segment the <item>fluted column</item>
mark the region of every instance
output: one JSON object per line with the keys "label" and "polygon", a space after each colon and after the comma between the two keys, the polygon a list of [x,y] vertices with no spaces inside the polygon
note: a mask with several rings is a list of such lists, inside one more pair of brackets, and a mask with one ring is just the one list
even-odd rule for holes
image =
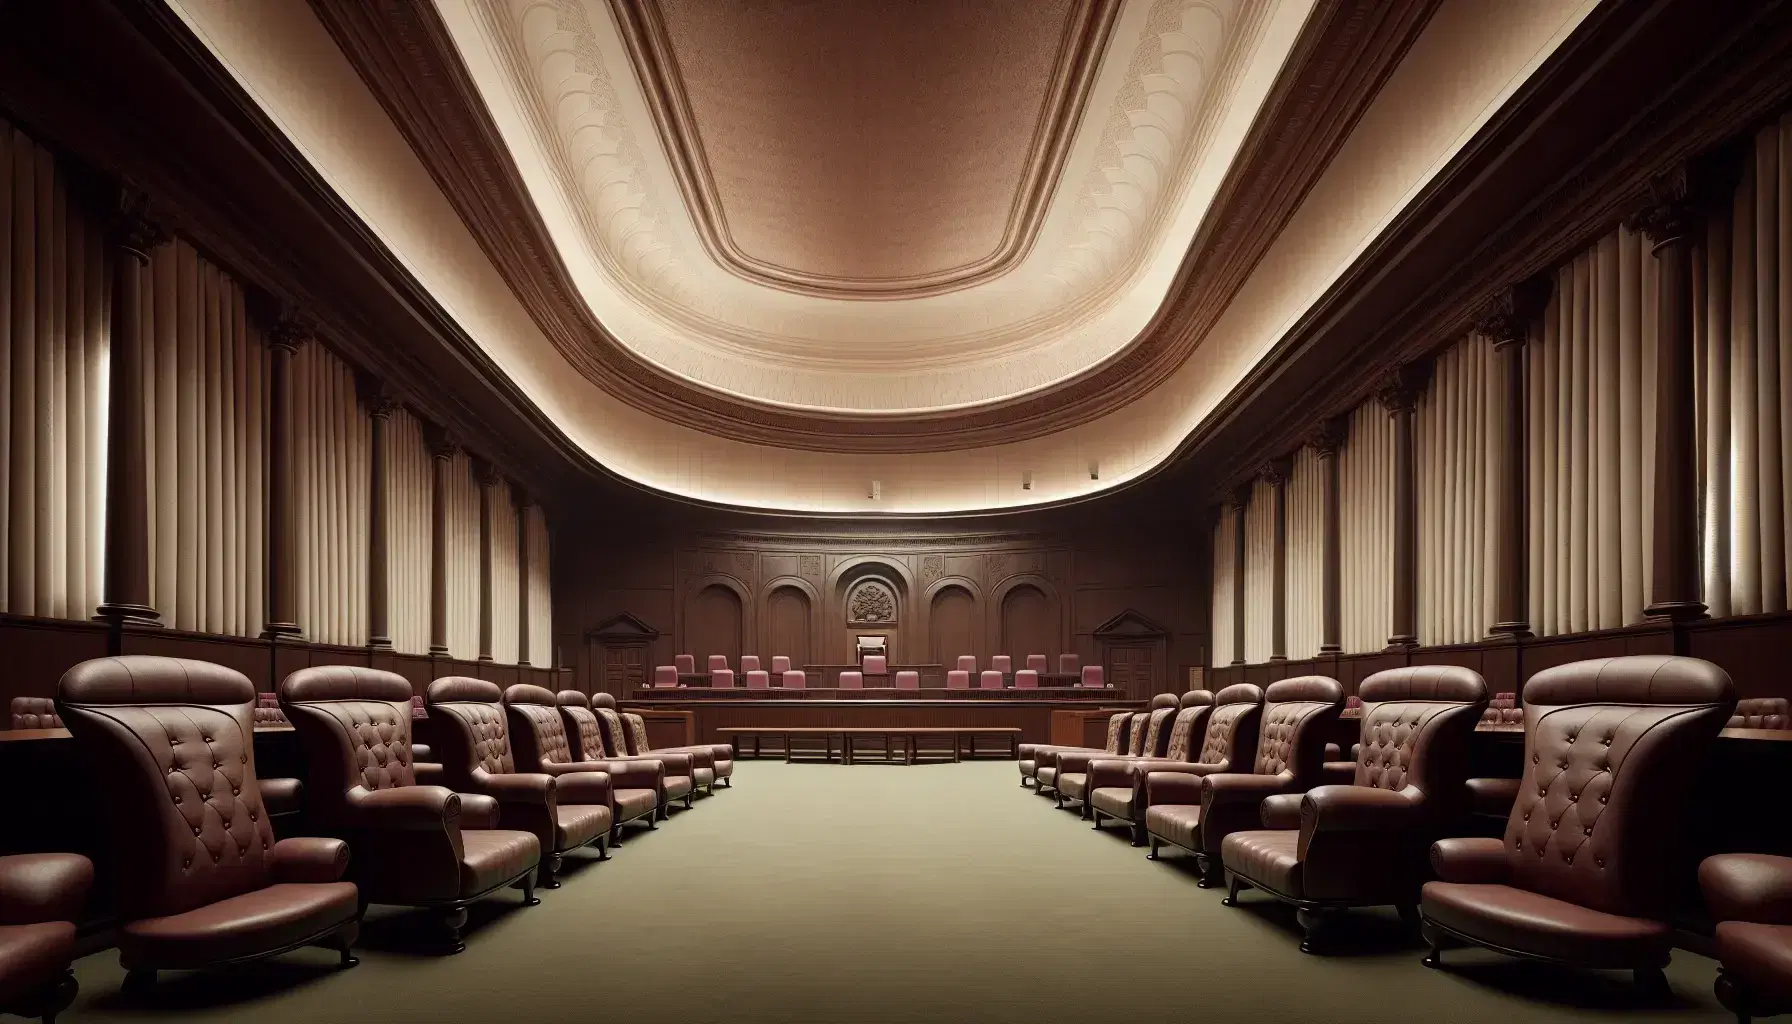
{"label": "fluted column", "polygon": [[1230,505],[1234,513],[1233,632],[1233,665],[1241,665],[1245,663],[1246,622],[1245,618],[1246,528],[1245,517],[1251,494],[1251,485],[1247,483],[1235,489],[1231,497]]}
{"label": "fluted column", "polygon": [[1497,392],[1492,407],[1496,418],[1495,439],[1496,453],[1493,480],[1495,529],[1494,580],[1496,622],[1489,627],[1490,634],[1519,638],[1532,636],[1528,614],[1527,487],[1528,483],[1524,346],[1544,313],[1551,285],[1547,278],[1537,278],[1507,289],[1495,297],[1478,321],[1475,329],[1492,340],[1495,354]]}
{"label": "fluted column", "polygon": [[400,404],[394,394],[380,383],[363,374],[357,377],[357,389],[369,415],[370,435],[370,460],[368,574],[368,647],[374,650],[389,651],[393,649],[390,627],[390,560],[388,492],[389,488],[386,434],[391,415]]}
{"label": "fluted column", "polygon": [[494,599],[492,491],[504,482],[491,463],[484,460],[474,460],[475,478],[479,486],[480,531],[479,556],[479,645],[478,661],[494,661]]}
{"label": "fluted column", "polygon": [[150,601],[148,438],[146,434],[144,342],[142,317],[144,276],[152,250],[169,240],[165,232],[147,217],[147,197],[121,188],[110,197],[116,205],[107,226],[107,258],[111,279],[111,323],[108,412],[109,422],[106,507],[104,599],[95,617],[116,627],[160,625],[160,618]]}
{"label": "fluted column", "polygon": [[1270,661],[1287,661],[1287,489],[1292,470],[1293,458],[1285,457],[1273,460],[1266,466],[1263,476],[1273,487],[1272,610]]}
{"label": "fluted column", "polygon": [[1391,649],[1417,646],[1416,590],[1417,580],[1417,499],[1414,450],[1414,424],[1416,404],[1429,377],[1429,363],[1415,362],[1403,365],[1385,378],[1378,395],[1393,420],[1394,446],[1394,507],[1392,629],[1388,644]]}
{"label": "fluted column", "polygon": [[1348,418],[1339,415],[1325,421],[1309,440],[1318,457],[1322,484],[1322,641],[1319,654],[1341,653],[1341,502],[1340,495],[1341,473],[1338,456],[1345,438]]}
{"label": "fluted column", "polygon": [[432,458],[431,567],[430,635],[429,652],[431,656],[448,656],[447,526],[446,515],[448,476],[453,458],[460,450],[459,442],[444,430],[425,423],[424,428],[425,440]]}
{"label": "fluted column", "polygon": [[297,539],[294,476],[292,388],[291,363],[300,346],[310,339],[313,330],[303,318],[286,314],[265,333],[269,348],[268,371],[268,454],[267,575],[268,595],[267,616],[262,638],[303,638],[303,629],[297,621]]}
{"label": "fluted column", "polygon": [[519,665],[531,665],[530,632],[530,580],[529,511],[533,506],[533,500],[519,489],[512,490],[516,513],[517,535],[518,595],[518,650],[517,661]]}
{"label": "fluted column", "polygon": [[1650,181],[1648,206],[1632,219],[1651,238],[1660,273],[1657,291],[1656,402],[1651,594],[1644,614],[1678,620],[1704,618],[1707,612],[1701,593],[1697,475],[1695,363],[1692,297],[1692,249],[1703,220],[1695,204],[1695,169],[1683,165]]}

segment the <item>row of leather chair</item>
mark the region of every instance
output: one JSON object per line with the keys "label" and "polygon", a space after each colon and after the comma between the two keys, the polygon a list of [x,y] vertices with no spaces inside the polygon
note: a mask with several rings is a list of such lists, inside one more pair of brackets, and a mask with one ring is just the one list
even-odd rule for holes
{"label": "row of leather chair", "polygon": [[[1729,675],[1708,662],[1685,657],[1635,656],[1574,663],[1537,672],[1524,687],[1525,764],[1501,839],[1470,836],[1469,743],[1490,702],[1483,678],[1465,667],[1417,666],[1376,673],[1361,683],[1362,719],[1349,784],[1325,784],[1338,767],[1326,764],[1325,736],[1346,705],[1337,681],[1315,676],[1154,698],[1147,710],[1114,715],[1104,750],[1028,745],[1022,747],[1022,783],[1081,805],[1085,819],[1125,821],[1156,860],[1162,847],[1193,853],[1205,888],[1228,882],[1227,906],[1252,888],[1297,907],[1305,952],[1318,951],[1326,923],[1348,908],[1391,904],[1422,930],[1434,968],[1448,946],[1468,944],[1528,959],[1632,972],[1645,993],[1664,994],[1673,933],[1666,922],[1673,893],[1674,837],[1682,833],[1696,767],[1737,708]],[[1699,872],[1723,964],[1716,994],[1740,1018],[1792,1010],[1792,859],[1728,853],[1705,860]],[[1769,704],[1747,708],[1742,727],[1763,727],[1785,708]]]}
{"label": "row of leather chair", "polygon": [[[351,666],[312,667],[291,674],[279,685],[277,709],[296,731],[309,772],[302,794],[314,836],[275,839],[267,793],[299,790],[295,780],[258,780],[252,735],[261,705],[247,677],[223,666],[181,659],[129,656],[86,661],[63,675],[55,708],[102,787],[116,879],[117,942],[129,992],[142,992],[161,970],[187,970],[259,959],[311,944],[335,948],[347,967],[366,905],[377,903],[429,908],[439,912],[447,952],[459,952],[469,904],[508,886],[522,889],[525,905],[537,905],[536,887],[556,888],[564,855],[593,844],[603,860],[631,821],[655,828],[676,801],[690,808],[696,791],[730,783],[733,750],[725,744],[652,749],[641,716],[617,712],[613,698],[518,684],[502,692],[489,681],[454,676],[433,681],[417,710],[408,680],[392,673]],[[61,854],[0,858],[0,1011],[52,1017],[72,999],[73,921],[94,875],[87,858]],[[412,732],[415,710],[425,711],[438,762],[419,762]]]}

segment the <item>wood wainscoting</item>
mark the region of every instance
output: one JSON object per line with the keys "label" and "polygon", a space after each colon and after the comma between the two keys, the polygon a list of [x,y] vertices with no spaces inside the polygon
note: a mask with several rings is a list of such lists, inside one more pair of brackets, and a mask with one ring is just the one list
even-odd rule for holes
{"label": "wood wainscoting", "polygon": [[[999,700],[910,699],[896,700],[696,700],[673,698],[656,698],[628,701],[625,708],[648,717],[651,740],[657,744],[653,716],[673,710],[691,715],[696,743],[725,742],[717,730],[728,727],[941,727],[1017,727],[1022,729],[1022,742],[1050,742],[1054,713],[1089,709],[1089,703],[1015,699]],[[1127,711],[1142,705],[1120,699],[1103,701],[1103,706]],[[671,738],[668,720],[659,736]]]}

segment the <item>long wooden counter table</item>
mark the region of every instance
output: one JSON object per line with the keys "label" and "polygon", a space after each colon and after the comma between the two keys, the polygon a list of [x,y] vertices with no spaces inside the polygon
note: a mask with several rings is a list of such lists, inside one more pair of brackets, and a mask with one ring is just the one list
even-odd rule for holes
{"label": "long wooden counter table", "polygon": [[652,741],[663,742],[654,736],[656,714],[667,721],[666,741],[673,740],[669,711],[690,716],[690,739],[683,742],[707,743],[726,742],[722,729],[807,728],[1019,728],[1019,742],[1051,742],[1053,712],[1080,711],[1112,712],[1143,708],[1144,702],[1127,700],[1107,690],[1100,701],[1028,698],[995,695],[970,699],[934,695],[921,697],[857,696],[841,699],[822,697],[792,699],[754,695],[729,699],[691,698],[686,691],[657,690],[652,696],[628,701],[624,708],[642,712],[647,719]]}
{"label": "long wooden counter table", "polygon": [[926,727],[904,726],[867,727],[805,727],[771,726],[750,728],[726,727],[717,730],[718,734],[734,744],[739,755],[744,757],[750,747],[753,758],[761,757],[763,740],[774,737],[779,744],[775,751],[789,764],[799,752],[792,741],[800,739],[820,739],[819,752],[828,763],[834,760],[834,739],[839,737],[841,764],[852,765],[856,760],[859,739],[882,739],[882,761],[891,761],[892,740],[900,741],[905,764],[916,764],[920,753],[919,740],[936,738],[951,740],[951,761],[958,762],[967,756],[978,757],[977,739],[996,738],[1003,741],[1003,755],[1011,760],[1018,756],[1021,729],[1013,727]]}

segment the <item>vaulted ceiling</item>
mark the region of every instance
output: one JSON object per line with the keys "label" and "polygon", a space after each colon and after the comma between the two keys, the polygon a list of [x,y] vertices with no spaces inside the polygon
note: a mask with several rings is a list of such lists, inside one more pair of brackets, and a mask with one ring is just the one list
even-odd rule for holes
{"label": "vaulted ceiling", "polygon": [[1011,507],[1086,496],[1161,467],[1260,365],[1595,5],[1587,0],[1033,0],[434,0],[434,4],[174,0],[179,15],[385,246],[568,441],[620,476],[675,494],[750,507],[829,512],[948,512]]}

